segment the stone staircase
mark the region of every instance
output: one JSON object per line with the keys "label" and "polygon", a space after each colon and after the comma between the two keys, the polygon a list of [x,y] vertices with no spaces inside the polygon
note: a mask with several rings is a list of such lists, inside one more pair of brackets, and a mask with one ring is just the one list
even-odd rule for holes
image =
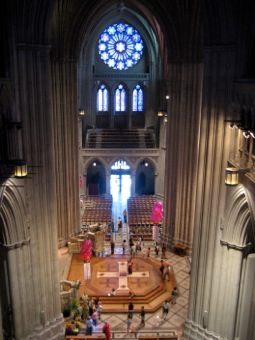
{"label": "stone staircase", "polygon": [[140,129],[123,129],[119,130],[115,129],[98,129],[94,130],[88,130],[86,138],[86,143],[85,148],[97,148],[101,149],[108,148],[121,149],[126,148],[124,149],[141,148],[155,148],[156,146],[155,139],[155,135],[153,130]]}

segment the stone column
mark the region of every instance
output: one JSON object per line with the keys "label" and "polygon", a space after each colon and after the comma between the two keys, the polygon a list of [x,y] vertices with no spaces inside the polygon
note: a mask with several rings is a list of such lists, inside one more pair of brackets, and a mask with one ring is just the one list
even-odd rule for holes
{"label": "stone column", "polygon": [[169,114],[166,134],[165,177],[164,185],[165,189],[165,204],[164,209],[165,213],[163,235],[163,241],[169,249],[172,247],[170,235],[172,234],[171,226],[173,222],[175,225],[173,241],[185,245],[190,249],[192,245],[193,237],[195,206],[195,197],[197,188],[198,150],[198,139],[200,126],[201,96],[201,89],[203,70],[202,63],[198,60],[175,63],[177,62],[171,62],[170,67],[169,89],[171,96],[169,103]]}
{"label": "stone column", "polygon": [[77,102],[77,61],[65,59],[58,60],[54,59],[51,64],[51,69],[53,82],[52,86],[53,100],[53,121],[55,138],[54,140],[56,183],[58,202],[57,212],[58,216],[58,236],[64,239],[68,239],[69,235],[79,231],[79,164],[77,146],[78,148],[78,130],[77,117],[78,113]]}
{"label": "stone column", "polygon": [[[198,153],[197,174],[193,176],[197,179],[196,190],[194,197],[194,235],[192,253],[192,262],[188,319],[186,324],[185,335],[188,339],[206,338],[216,339],[218,331],[222,332],[220,324],[226,317],[224,310],[217,309],[216,317],[217,321],[212,321],[213,316],[214,300],[218,300],[219,289],[225,291],[228,283],[226,279],[223,286],[219,285],[220,266],[223,265],[220,241],[219,223],[221,218],[224,214],[225,196],[224,174],[228,156],[227,151],[225,124],[225,110],[231,102],[231,91],[234,62],[233,46],[214,46],[205,50],[204,81],[201,116],[198,140]],[[216,292],[212,284],[214,278],[218,288]],[[229,333],[233,325],[229,320]],[[240,257],[237,262],[240,266]]]}
{"label": "stone column", "polygon": [[[65,136],[59,141],[59,134],[54,135],[53,129],[60,125],[54,118],[52,107],[52,93],[49,58],[50,54],[50,46],[19,44],[17,48],[17,89],[16,93],[18,106],[17,110],[22,116],[22,136],[24,157],[33,168],[31,179],[24,179],[24,189],[23,196],[19,195],[19,207],[26,207],[26,216],[16,213],[15,223],[9,227],[13,228],[17,224],[20,229],[24,223],[30,234],[29,251],[25,257],[25,247],[20,247],[21,253],[16,260],[20,264],[18,268],[24,281],[22,286],[31,287],[25,297],[20,290],[19,294],[24,298],[24,305],[28,308],[22,313],[21,309],[16,313],[26,319],[25,313],[29,318],[29,330],[21,320],[15,329],[19,332],[23,331],[21,338],[33,333],[38,333],[37,339],[45,339],[52,330],[57,334],[62,331],[63,320],[60,305],[57,247],[57,216],[63,209],[62,201],[63,195],[59,195],[57,200],[56,189],[62,185],[63,170],[66,166],[67,159],[57,152],[57,146],[65,149]],[[73,159],[70,152],[69,167],[74,168]],[[78,200],[78,184],[76,175],[76,197]],[[69,186],[72,179],[65,173]],[[77,131],[77,115],[73,121]],[[75,144],[76,152],[78,143],[74,143],[75,137],[70,144]],[[67,210],[73,210],[71,203]],[[79,212],[79,205],[75,201],[76,207]],[[32,272],[27,270],[29,264]],[[79,167],[76,163],[76,172]],[[19,320],[19,315],[14,319]],[[42,311],[45,316],[42,318]],[[59,171],[56,176],[56,170]]]}

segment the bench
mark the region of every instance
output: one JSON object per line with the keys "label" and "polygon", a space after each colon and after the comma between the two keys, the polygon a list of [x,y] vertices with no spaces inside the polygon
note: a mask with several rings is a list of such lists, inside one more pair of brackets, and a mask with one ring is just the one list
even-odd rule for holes
{"label": "bench", "polygon": [[174,244],[175,253],[181,256],[184,256],[186,254],[187,246],[186,246],[179,244]]}
{"label": "bench", "polygon": [[103,335],[67,335],[66,334],[65,339],[76,340],[74,339],[87,340],[96,340],[101,339],[99,340],[105,339],[105,336]]}
{"label": "bench", "polygon": [[141,340],[165,340],[169,339],[174,340],[179,340],[178,335],[174,335],[168,334],[170,335],[148,335],[148,336],[146,335],[138,336],[138,339]]}

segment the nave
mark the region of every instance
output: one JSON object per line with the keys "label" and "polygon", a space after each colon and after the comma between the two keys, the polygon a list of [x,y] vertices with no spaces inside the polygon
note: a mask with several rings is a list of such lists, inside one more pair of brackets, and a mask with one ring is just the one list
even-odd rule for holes
{"label": "nave", "polygon": [[[170,304],[170,311],[166,321],[161,322],[162,312],[160,303],[156,309],[146,313],[145,326],[141,330],[139,327],[140,322],[139,313],[141,303],[140,299],[135,308],[135,312],[132,325],[134,332],[127,337],[136,338],[142,334],[149,335],[161,335],[165,334],[169,335],[175,332],[181,336],[185,320],[187,316],[187,311],[190,279],[189,274],[189,269],[186,258],[167,251],[166,254],[165,264],[171,266],[174,279],[178,286],[179,296],[175,305]],[[125,322],[127,318],[127,303],[120,303],[118,299],[117,304],[110,309],[105,300],[105,311],[102,312],[101,322],[94,328],[94,333],[101,334],[104,323],[102,321],[106,321],[110,323],[112,334],[112,338],[127,338],[126,332],[127,326]],[[80,279],[83,284],[84,278],[80,276],[83,271],[76,266],[72,267],[72,256],[65,247],[59,250],[59,266],[60,280],[76,280]],[[143,260],[150,261],[157,271],[159,271],[160,257],[161,251],[158,257],[154,251],[154,241],[142,241],[142,251],[137,256]],[[119,217],[123,218],[123,210],[127,208],[127,200],[128,196],[125,192],[119,191],[113,195],[112,215],[115,222]],[[122,256],[122,241],[129,238],[129,223],[123,223],[122,231],[115,234],[115,253],[114,257],[118,258],[122,260],[130,258],[129,247],[125,256]],[[110,242],[105,242],[105,248],[104,252],[99,260],[108,261],[111,256]],[[78,294],[82,295],[86,290],[82,283]],[[147,250],[149,246],[151,249],[150,259],[147,259]],[[168,296],[170,299],[172,286],[169,289]],[[157,276],[157,280],[163,280],[163,279]],[[95,285],[94,280],[91,285]],[[107,295],[107,289],[104,294]],[[133,302],[135,305],[135,298]]]}

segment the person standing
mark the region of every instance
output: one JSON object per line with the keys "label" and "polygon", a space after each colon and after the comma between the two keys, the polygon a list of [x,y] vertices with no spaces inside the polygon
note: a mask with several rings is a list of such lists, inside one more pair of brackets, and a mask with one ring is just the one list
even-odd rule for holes
{"label": "person standing", "polygon": [[105,323],[102,329],[102,331],[105,335],[105,340],[109,340],[111,335],[110,328],[110,324],[107,322],[103,322]]}
{"label": "person standing", "polygon": [[165,320],[166,320],[169,310],[169,302],[167,300],[163,303],[162,308],[162,321]]}
{"label": "person standing", "polygon": [[164,244],[162,246],[162,259],[166,259],[166,248]]}
{"label": "person standing", "polygon": [[125,255],[126,247],[126,240],[123,240],[122,244],[123,254],[124,255]]}
{"label": "person standing", "polygon": [[131,275],[132,274],[133,262],[131,258],[129,261],[128,259],[128,274]]}
{"label": "person standing", "polygon": [[147,257],[149,258],[151,253],[151,249],[152,248],[148,247],[147,252]]}
{"label": "person standing", "polygon": [[173,291],[172,292],[172,304],[176,304],[176,300],[179,294],[178,293],[177,287],[174,287]]}
{"label": "person standing", "polygon": [[114,222],[112,218],[110,225],[112,234],[113,234],[115,230],[114,229]]}
{"label": "person standing", "polygon": [[118,219],[118,231],[121,232],[122,232],[122,221],[120,217]]}
{"label": "person standing", "polygon": [[101,313],[103,309],[103,307],[100,301],[98,301],[98,303],[96,307],[97,317],[98,315],[98,320],[101,320]]}
{"label": "person standing", "polygon": [[144,306],[141,307],[140,316],[141,320],[140,327],[144,327],[145,325],[145,311]]}
{"label": "person standing", "polygon": [[123,214],[124,223],[127,223],[127,213],[126,209],[124,209]]}
{"label": "person standing", "polygon": [[89,316],[86,322],[86,335],[92,335],[93,329],[93,322],[90,316]]}
{"label": "person standing", "polygon": [[158,256],[159,254],[159,246],[157,242],[156,241],[155,248],[155,255]]}
{"label": "person standing", "polygon": [[164,270],[165,268],[165,264],[163,260],[161,258],[160,265],[160,271],[163,277]]}
{"label": "person standing", "polygon": [[111,248],[111,255],[114,255],[115,243],[112,239],[110,244]]}
{"label": "person standing", "polygon": [[98,316],[96,309],[95,308],[91,317],[93,324],[93,326],[97,326]]}

